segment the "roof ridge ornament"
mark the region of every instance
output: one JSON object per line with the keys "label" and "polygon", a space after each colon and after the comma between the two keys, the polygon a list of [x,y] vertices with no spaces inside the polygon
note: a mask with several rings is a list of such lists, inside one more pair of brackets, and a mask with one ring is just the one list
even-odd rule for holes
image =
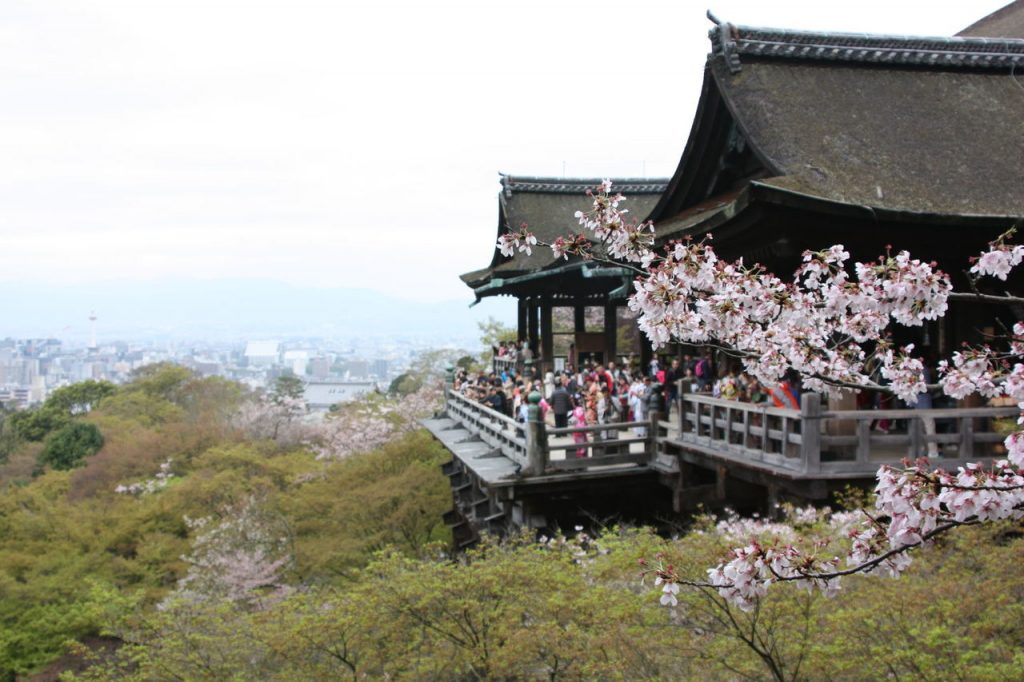
{"label": "roof ridge ornament", "polygon": [[742,70],[737,45],[738,32],[736,27],[728,22],[722,22],[709,11],[707,17],[716,25],[708,32],[712,43],[712,55],[717,54],[723,57],[731,73],[736,73]]}
{"label": "roof ridge ornament", "polygon": [[740,26],[720,21],[709,12],[709,19],[717,23],[709,32],[713,55],[721,55],[732,73],[741,71],[740,55],[768,58],[866,63],[977,69],[1011,69],[1024,65],[1024,40],[1007,38],[941,37],[902,36],[877,34],[807,31]]}
{"label": "roof ridge ornament", "polygon": [[[500,174],[503,195],[507,198],[517,193],[578,194],[582,195],[595,188],[602,182],[603,178],[562,178],[523,176],[517,177],[505,174]],[[654,194],[664,192],[668,183],[668,178],[615,178],[611,178],[615,190],[627,194]]]}

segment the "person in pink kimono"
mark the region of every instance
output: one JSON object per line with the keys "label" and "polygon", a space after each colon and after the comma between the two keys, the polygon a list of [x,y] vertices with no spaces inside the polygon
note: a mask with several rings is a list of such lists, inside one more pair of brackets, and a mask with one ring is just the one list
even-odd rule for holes
{"label": "person in pink kimono", "polygon": [[[586,426],[587,422],[585,409],[582,404],[577,403],[570,416],[570,420],[573,426]],[[582,431],[573,432],[573,439],[576,444],[586,444],[588,441],[586,432]],[[577,449],[576,454],[576,458],[583,458],[587,456],[587,447],[582,447]]]}

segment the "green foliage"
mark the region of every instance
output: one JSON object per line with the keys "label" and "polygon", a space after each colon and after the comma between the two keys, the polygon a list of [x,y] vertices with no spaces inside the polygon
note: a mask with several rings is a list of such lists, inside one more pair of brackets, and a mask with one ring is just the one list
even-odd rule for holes
{"label": "green foliage", "polygon": [[[105,653],[80,680],[270,680],[390,678],[413,679],[637,679],[708,680],[1017,679],[1024,660],[1020,644],[1024,639],[1024,527],[1013,522],[960,529],[916,554],[914,564],[900,580],[851,575],[837,599],[827,600],[793,585],[777,585],[752,613],[733,610],[712,591],[682,589],[675,609],[661,607],[657,588],[641,583],[637,559],[662,553],[684,575],[698,577],[744,538],[727,538],[706,518],[677,540],[661,539],[648,530],[608,530],[593,541],[573,542],[560,538],[541,544],[526,536],[483,546],[454,558],[445,552],[451,536],[440,518],[451,505],[450,485],[438,468],[448,453],[423,431],[407,434],[374,451],[325,462],[304,449],[246,440],[229,423],[247,391],[222,379],[199,379],[172,366],[158,366],[90,406],[88,416],[75,416],[77,401],[63,402],[62,424],[42,443],[20,444],[0,471],[0,679],[31,674],[62,654],[67,640],[110,636],[124,642],[116,654]],[[202,547],[201,535],[230,518],[230,510],[253,499],[286,560],[274,570],[292,595],[280,601],[259,599],[247,608],[216,598],[200,580],[190,583],[205,599],[181,599],[181,584]],[[32,480],[28,474],[38,454],[91,428],[100,430],[107,443],[72,472],[51,468]],[[117,487],[151,479],[167,461],[175,483],[151,493],[116,494]],[[347,410],[387,416],[387,402],[377,395]],[[801,544],[830,532],[818,521],[794,529]],[[205,531],[185,519],[210,518]],[[861,505],[865,499],[849,493],[847,503]]]}
{"label": "green foliage", "polygon": [[140,390],[125,390],[104,400],[98,411],[101,415],[136,421],[145,427],[152,427],[182,419],[184,412],[179,406],[161,397]]}
{"label": "green foliage", "polygon": [[17,447],[18,441],[14,425],[11,419],[15,413],[8,411],[0,406],[0,464],[7,462],[10,456]]}
{"label": "green foliage", "polygon": [[94,423],[74,422],[62,427],[49,436],[38,458],[39,466],[49,466],[57,470],[67,470],[79,466],[85,458],[95,455],[103,446],[104,439],[99,429]]}
{"label": "green foliage", "polygon": [[388,395],[397,396],[406,396],[414,393],[422,387],[424,383],[424,379],[421,375],[410,372],[406,372],[393,379],[388,388]]}
{"label": "green foliage", "polygon": [[186,367],[169,362],[160,362],[141,367],[132,372],[132,380],[128,385],[129,390],[137,390],[176,403],[181,397],[181,393],[185,386],[196,377],[194,372]]}
{"label": "green foliage", "polygon": [[281,403],[288,399],[296,400],[302,398],[304,391],[304,382],[299,377],[292,375],[281,375],[276,380],[272,392],[272,399],[277,403]]}
{"label": "green foliage", "polygon": [[14,413],[10,417],[11,424],[18,438],[36,442],[44,440],[49,434],[67,425],[74,416],[88,413],[104,399],[117,393],[117,387],[110,382],[89,380],[54,390],[41,406],[33,410]]}
{"label": "green foliage", "polygon": [[480,331],[480,342],[483,349],[481,356],[481,362],[485,367],[491,363],[493,356],[493,348],[498,346],[502,342],[513,342],[517,340],[517,330],[492,317],[488,317],[486,321],[478,322],[478,327]]}
{"label": "green foliage", "polygon": [[45,409],[53,409],[71,415],[85,414],[94,408],[105,398],[115,394],[118,390],[115,385],[107,381],[100,381],[89,380],[59,388],[52,392],[44,404]]}
{"label": "green foliage", "polygon": [[431,542],[451,540],[440,516],[451,507],[451,495],[447,480],[440,471],[440,464],[448,458],[446,451],[424,431],[416,431],[373,452],[348,457],[307,476],[279,501],[278,508],[285,517],[294,519],[292,527],[296,556],[296,570],[303,581],[330,582],[351,577],[355,569],[362,567],[374,552],[387,547],[396,547],[413,556],[420,555]]}
{"label": "green foliage", "polygon": [[488,317],[487,321],[478,322],[478,327],[480,331],[480,343],[487,349],[498,345],[502,342],[514,342],[517,338],[517,331],[512,327],[492,317]]}

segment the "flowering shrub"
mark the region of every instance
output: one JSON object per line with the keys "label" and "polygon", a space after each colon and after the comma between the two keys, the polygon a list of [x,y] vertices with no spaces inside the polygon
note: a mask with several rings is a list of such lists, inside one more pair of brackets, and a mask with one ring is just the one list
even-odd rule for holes
{"label": "flowering shrub", "polygon": [[219,521],[214,522],[208,517],[185,519],[187,526],[198,533],[193,542],[192,553],[182,558],[188,565],[188,572],[164,604],[171,605],[175,602],[197,602],[225,600],[253,608],[263,608],[287,596],[293,589],[283,582],[282,574],[292,561],[286,527],[261,508],[257,500],[251,497],[241,504],[226,510]]}
{"label": "flowering shrub", "polygon": [[115,488],[115,493],[139,496],[154,493],[167,487],[174,475],[170,470],[173,459],[169,458],[160,464],[158,473],[151,479],[126,485],[122,484]]}
{"label": "flowering shrub", "polygon": [[441,388],[436,382],[428,382],[418,390],[395,400],[372,397],[345,405],[328,419],[312,428],[306,436],[321,460],[333,460],[346,457],[357,452],[364,452],[378,448],[395,438],[420,428],[417,420],[430,414],[441,403]]}
{"label": "flowering shrub", "polygon": [[[923,363],[912,355],[913,346],[895,347],[887,333],[892,324],[914,327],[943,316],[953,295],[1021,305],[1024,298],[973,293],[956,294],[948,275],[904,251],[882,255],[875,263],[849,263],[850,255],[841,245],[804,253],[801,264],[788,282],[756,265],[719,259],[710,239],[675,241],[657,250],[653,225],[629,220],[622,195],[613,193],[610,181],[604,181],[593,194],[593,209],[575,214],[586,234],[571,235],[548,245],[558,257],[596,258],[597,247],[619,264],[630,264],[638,274],[628,306],[638,314],[638,324],[656,349],[669,341],[722,347],[741,360],[748,372],[767,385],[776,385],[790,368],[799,372],[807,389],[825,394],[866,389],[890,392],[912,406],[927,389]],[[883,571],[897,576],[911,561],[905,552],[960,524],[1024,516],[1024,431],[1017,430],[1005,439],[1007,457],[988,468],[973,463],[952,474],[919,461],[899,470],[884,466],[879,470],[876,507],[851,534],[844,570],[839,555],[798,548],[778,537],[734,549],[730,558],[708,572],[709,582],[686,581],[668,566],[655,568],[668,604],[673,602],[680,583],[710,586],[741,609],[751,610],[772,583],[791,580],[835,595],[841,576],[855,572]],[[940,388],[955,399],[976,393],[989,398],[1007,396],[1024,408],[1024,323],[1017,322],[1007,336],[1005,350],[986,345],[962,350],[939,365]],[[991,243],[971,266],[972,287],[981,276],[1004,280],[1024,259],[1024,246],[1010,244],[1012,229]],[[539,244],[525,225],[499,238],[497,246],[507,256]],[[881,386],[872,376],[872,367],[889,383]]]}

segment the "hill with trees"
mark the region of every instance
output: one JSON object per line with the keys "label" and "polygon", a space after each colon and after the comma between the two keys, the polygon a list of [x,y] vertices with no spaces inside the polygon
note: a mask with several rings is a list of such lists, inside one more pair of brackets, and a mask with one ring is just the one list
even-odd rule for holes
{"label": "hill with trees", "polygon": [[[201,379],[172,364],[145,368],[126,386],[82,385],[55,392],[43,407],[5,420],[14,443],[0,470],[0,679],[148,680],[491,679],[917,679],[1011,679],[1024,663],[1024,583],[1017,569],[1024,553],[1020,522],[1004,521],[938,538],[897,581],[869,575],[852,576],[834,600],[792,584],[780,585],[746,612],[707,588],[664,592],[642,560],[654,557],[682,575],[699,575],[738,542],[815,543],[827,554],[859,517],[857,512],[787,508],[781,521],[704,516],[692,519],[671,539],[642,528],[572,529],[551,538],[490,539],[468,553],[452,554],[442,516],[452,501],[439,467],[448,454],[416,425],[415,417],[440,403],[432,384],[401,397],[376,396],[341,408],[322,422],[310,422],[298,403],[284,395],[259,396],[223,379]],[[867,501],[855,498],[845,506],[856,509]]]}

